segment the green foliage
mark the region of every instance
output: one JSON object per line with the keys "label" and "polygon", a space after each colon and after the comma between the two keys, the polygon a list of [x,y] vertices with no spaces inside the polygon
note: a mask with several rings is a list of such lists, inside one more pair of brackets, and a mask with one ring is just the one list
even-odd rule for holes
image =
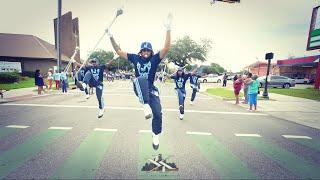
{"label": "green foliage", "polygon": [[132,64],[128,60],[118,57],[114,62],[112,65],[112,66],[114,69],[118,69],[118,65],[119,65],[119,69],[123,71],[129,71],[133,69],[133,68]]}
{"label": "green foliage", "polygon": [[113,59],[114,55],[115,54],[111,51],[105,51],[100,49],[100,50],[95,51],[90,54],[89,59],[92,58],[96,58],[98,59],[100,64],[106,64],[109,60]]}
{"label": "green foliage", "polygon": [[4,73],[0,73],[0,83],[11,83],[18,82],[20,77],[20,75],[16,72],[2,72]]}
{"label": "green foliage", "polygon": [[212,46],[212,41],[208,39],[202,39],[200,44],[191,39],[189,36],[184,36],[183,38],[179,39],[172,44],[168,54],[167,57],[169,61],[181,67],[192,63],[196,61],[198,61],[203,62],[207,60],[206,57],[209,51],[211,50]]}
{"label": "green foliage", "polygon": [[209,74],[219,74],[227,71],[224,68],[218,64],[214,63],[211,63],[210,66],[200,66],[200,69],[202,73]]}

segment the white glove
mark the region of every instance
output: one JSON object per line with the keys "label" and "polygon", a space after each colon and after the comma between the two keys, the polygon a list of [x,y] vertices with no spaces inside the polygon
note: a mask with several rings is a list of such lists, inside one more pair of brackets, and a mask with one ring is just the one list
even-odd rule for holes
{"label": "white glove", "polygon": [[165,19],[164,25],[167,30],[167,31],[171,30],[171,26],[173,17],[172,13],[169,13],[166,20]]}
{"label": "white glove", "polygon": [[73,59],[69,60],[72,62],[70,63],[75,63],[77,61]]}
{"label": "white glove", "polygon": [[106,29],[106,32],[107,34],[110,38],[114,36],[112,34],[110,30],[111,29]]}

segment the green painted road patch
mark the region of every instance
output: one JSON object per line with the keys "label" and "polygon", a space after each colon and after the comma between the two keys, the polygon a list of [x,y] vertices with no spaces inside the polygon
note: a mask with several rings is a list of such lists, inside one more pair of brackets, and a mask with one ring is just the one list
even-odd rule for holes
{"label": "green painted road patch", "polygon": [[0,130],[0,139],[14,133],[18,131],[20,129],[13,128],[1,127]]}
{"label": "green painted road patch", "polygon": [[253,172],[237,157],[215,138],[213,136],[193,135],[188,135],[193,141],[196,145],[202,154],[210,163],[214,169],[218,172],[219,176],[223,179],[255,179],[257,178]]}
{"label": "green painted road patch", "polygon": [[17,145],[14,147],[0,154],[0,179],[3,178],[11,172],[20,166],[25,162],[31,158],[43,149],[48,145],[52,143],[59,137],[66,133],[66,130],[53,130],[47,129],[34,137],[27,139],[24,143]]}
{"label": "green painted road patch", "polygon": [[88,135],[85,139],[79,146],[61,166],[57,168],[57,169],[53,174],[51,178],[56,179],[93,179],[95,175],[112,140],[112,138],[115,132],[98,131],[94,131]]}
{"label": "green painted road patch", "polygon": [[268,157],[272,159],[285,168],[289,170],[293,173],[299,176],[304,179],[310,179],[308,178],[316,179],[320,179],[320,167],[307,161],[291,152],[288,151],[278,146],[267,141],[262,138],[246,137],[240,137],[241,139],[242,140],[251,146],[259,151],[260,151]]}

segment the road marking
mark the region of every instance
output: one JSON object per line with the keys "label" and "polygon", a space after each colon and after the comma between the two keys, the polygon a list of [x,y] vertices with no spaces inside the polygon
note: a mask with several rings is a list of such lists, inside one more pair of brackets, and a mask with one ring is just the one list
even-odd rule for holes
{"label": "road marking", "polygon": [[153,131],[149,130],[139,130],[139,133],[151,133]]}
{"label": "road marking", "polygon": [[193,135],[204,135],[208,136],[212,135],[212,133],[204,132],[195,132],[187,131],[186,134]]}
{"label": "road marking", "polygon": [[6,126],[4,127],[11,128],[24,129],[29,127],[31,126],[27,126],[15,125],[8,125],[10,126]]}
{"label": "road marking", "polygon": [[240,137],[261,137],[261,135],[257,134],[240,134],[236,133],[235,136]]}
{"label": "road marking", "polygon": [[74,127],[50,127],[47,129],[56,130],[69,130],[73,128]]}
{"label": "road marking", "polygon": [[312,138],[308,136],[304,136],[290,135],[281,135],[285,138],[290,139],[312,139]]}
{"label": "road marking", "polygon": [[[0,106],[22,106],[39,107],[66,108],[82,108],[97,109],[97,106],[91,106],[71,105],[64,105],[44,104],[21,104],[12,103],[8,104],[0,104]],[[185,112],[205,114],[217,114],[234,115],[238,115],[257,116],[268,116],[268,114],[258,113],[253,113],[239,112],[235,112],[215,111],[211,111],[191,110],[185,110]],[[132,110],[143,111],[143,108],[132,107],[128,107],[122,106],[124,107],[114,106],[109,106],[105,108],[107,109],[120,110]],[[170,112],[179,112],[179,110],[177,109],[163,109],[163,111]]]}
{"label": "road marking", "polygon": [[117,132],[117,129],[105,129],[99,128],[95,128],[94,131],[98,131],[111,132]]}

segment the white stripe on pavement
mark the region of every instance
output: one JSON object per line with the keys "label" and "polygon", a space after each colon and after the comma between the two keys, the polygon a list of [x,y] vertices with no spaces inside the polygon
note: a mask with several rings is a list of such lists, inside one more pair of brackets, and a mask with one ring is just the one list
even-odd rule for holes
{"label": "white stripe on pavement", "polygon": [[95,128],[94,131],[98,131],[111,132],[117,132],[117,129],[107,129],[99,128]]}
{"label": "white stripe on pavement", "polygon": [[236,133],[235,136],[240,137],[261,137],[261,135],[257,134],[240,134]]}
{"label": "white stripe on pavement", "polygon": [[304,136],[290,135],[281,135],[285,138],[290,139],[312,139],[312,138],[308,136]]}
{"label": "white stripe on pavement", "polygon": [[13,128],[24,129],[29,127],[31,126],[27,126],[15,125],[7,125],[9,126],[4,126],[8,128]]}
{"label": "white stripe on pavement", "polygon": [[69,130],[73,128],[74,127],[50,127],[47,129],[56,130]]}
{"label": "white stripe on pavement", "polygon": [[197,132],[187,131],[186,134],[193,135],[204,135],[208,136],[212,135],[212,133],[204,132]]}
{"label": "white stripe on pavement", "polygon": [[151,133],[151,130],[139,130],[139,133]]}
{"label": "white stripe on pavement", "polygon": [[[66,108],[82,108],[97,109],[97,106],[90,106],[70,105],[64,105],[44,104],[20,104],[12,103],[9,103],[5,104],[0,104],[0,106],[21,106],[40,107],[47,107]],[[268,114],[258,113],[236,112],[216,111],[210,111],[192,110],[185,110],[185,112],[195,113],[208,114],[219,114],[234,115],[238,115],[257,116],[268,116]],[[123,110],[135,110],[142,111],[143,109],[144,108],[130,107],[126,107],[108,106],[110,107],[106,107],[106,109]],[[177,109],[163,109],[163,111],[172,112],[179,112],[179,110]]]}

